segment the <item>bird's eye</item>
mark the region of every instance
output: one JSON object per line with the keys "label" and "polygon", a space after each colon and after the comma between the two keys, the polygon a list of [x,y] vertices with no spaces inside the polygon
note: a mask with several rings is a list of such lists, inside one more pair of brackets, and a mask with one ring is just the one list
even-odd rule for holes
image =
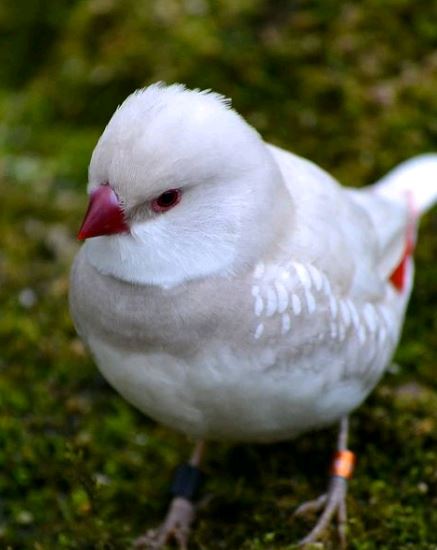
{"label": "bird's eye", "polygon": [[152,210],[159,213],[164,212],[168,210],[173,207],[180,202],[182,193],[180,189],[171,189],[166,191],[156,198],[152,200],[151,205]]}

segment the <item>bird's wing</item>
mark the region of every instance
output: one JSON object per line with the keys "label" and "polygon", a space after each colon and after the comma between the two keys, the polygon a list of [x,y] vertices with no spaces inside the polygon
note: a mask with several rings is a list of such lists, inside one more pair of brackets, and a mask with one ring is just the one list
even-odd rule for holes
{"label": "bird's wing", "polygon": [[377,195],[372,187],[361,190],[347,190],[350,199],[366,213],[371,222],[373,231],[376,236],[377,244],[377,253],[375,267],[381,280],[386,281],[390,279],[402,260],[408,247],[409,239],[413,239],[414,229],[414,217],[408,206],[408,200],[401,202],[393,202],[378,194]]}
{"label": "bird's wing", "polygon": [[367,191],[352,191],[341,186],[325,172],[311,162],[271,146],[271,151],[279,166],[294,204],[295,216],[294,230],[287,245],[291,258],[307,265],[313,265],[327,276],[337,294],[354,300],[376,302],[383,298],[391,268],[395,267],[402,255],[404,245],[407,222],[407,206],[399,203],[393,203],[378,195]]}

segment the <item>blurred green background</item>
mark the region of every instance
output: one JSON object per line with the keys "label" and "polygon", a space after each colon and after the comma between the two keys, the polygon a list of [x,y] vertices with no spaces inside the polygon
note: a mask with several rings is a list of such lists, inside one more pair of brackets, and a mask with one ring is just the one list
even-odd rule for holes
{"label": "blurred green background", "polygon": [[[433,0],[371,0],[338,2],[333,0],[1,0],[0,15],[0,547],[7,549],[127,549],[133,537],[159,521],[167,506],[167,488],[172,469],[189,454],[190,441],[147,420],[120,399],[102,380],[75,334],[67,310],[68,270],[77,245],[74,237],[86,204],[87,164],[95,142],[115,107],[134,89],[158,80],[185,82],[189,87],[211,88],[232,98],[234,106],[269,140],[312,159],[348,185],[367,185],[404,158],[437,149],[437,2]],[[352,418],[352,444],[360,461],[349,494],[349,537],[351,549],[437,550],[437,324],[435,311],[437,302],[437,218],[435,209],[423,220],[417,256],[417,282],[397,360],[367,403]],[[209,451],[207,492],[214,496],[199,518],[193,537],[192,549],[289,549],[313,524],[291,518],[296,505],[323,492],[335,431],[331,430],[303,437],[296,441],[267,447],[213,445]],[[337,549],[333,531],[318,548]]]}

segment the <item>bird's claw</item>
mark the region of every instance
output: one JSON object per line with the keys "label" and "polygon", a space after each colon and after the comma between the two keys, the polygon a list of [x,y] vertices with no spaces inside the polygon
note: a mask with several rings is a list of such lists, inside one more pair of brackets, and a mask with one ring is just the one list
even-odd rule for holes
{"label": "bird's claw", "polygon": [[302,516],[311,513],[315,513],[323,509],[323,511],[316,524],[310,533],[299,542],[299,546],[302,547],[316,542],[323,533],[328,527],[334,515],[337,515],[339,541],[341,550],[346,548],[346,520],[347,522],[346,504],[347,480],[341,477],[332,477],[328,493],[323,495],[316,499],[305,503],[298,507],[294,514],[296,516]]}
{"label": "bird's claw", "polygon": [[186,499],[178,497],[173,499],[166,517],[162,525],[157,529],[150,530],[138,538],[134,543],[135,550],[159,550],[172,540],[177,544],[179,550],[187,550],[188,546],[188,540],[192,523],[195,516],[195,512],[193,504]]}

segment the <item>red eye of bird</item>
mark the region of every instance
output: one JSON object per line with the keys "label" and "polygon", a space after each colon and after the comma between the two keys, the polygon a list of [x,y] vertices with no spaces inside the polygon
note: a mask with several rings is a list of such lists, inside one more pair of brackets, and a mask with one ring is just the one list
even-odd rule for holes
{"label": "red eye of bird", "polygon": [[151,206],[153,211],[161,213],[166,211],[173,207],[180,202],[181,196],[181,189],[171,189],[166,191],[152,201]]}

